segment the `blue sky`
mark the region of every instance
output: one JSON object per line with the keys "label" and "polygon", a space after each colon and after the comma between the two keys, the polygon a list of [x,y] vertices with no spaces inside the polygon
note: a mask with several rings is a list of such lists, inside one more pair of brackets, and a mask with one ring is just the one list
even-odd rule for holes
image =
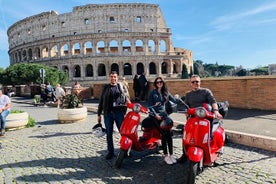
{"label": "blue sky", "polygon": [[123,3],[129,3],[133,2],[159,4],[165,18],[167,25],[172,31],[172,38],[174,46],[192,50],[194,58],[194,60],[201,60],[205,63],[215,63],[235,66],[237,67],[241,66],[246,69],[250,69],[271,64],[276,64],[276,1],[272,0],[175,0],[171,1],[167,0],[142,0],[138,1],[126,0],[66,0],[48,0],[46,1],[32,0],[23,1],[19,0],[0,0],[0,67],[5,68],[9,66],[7,30],[9,26],[20,20],[33,15],[52,10],[56,10],[59,14],[71,12],[73,7],[88,4]]}

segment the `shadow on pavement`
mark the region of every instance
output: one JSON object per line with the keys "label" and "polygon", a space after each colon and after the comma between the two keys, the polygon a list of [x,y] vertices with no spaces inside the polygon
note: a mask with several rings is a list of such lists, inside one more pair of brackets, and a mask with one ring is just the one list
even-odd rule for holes
{"label": "shadow on pavement", "polygon": [[[273,117],[268,115],[275,115],[276,113],[276,111],[260,110],[241,109],[233,109],[229,108],[229,111],[225,119],[234,120],[240,120],[240,119],[252,117],[253,118],[259,118],[263,119],[276,120],[276,116]],[[265,116],[267,117],[264,117]]]}

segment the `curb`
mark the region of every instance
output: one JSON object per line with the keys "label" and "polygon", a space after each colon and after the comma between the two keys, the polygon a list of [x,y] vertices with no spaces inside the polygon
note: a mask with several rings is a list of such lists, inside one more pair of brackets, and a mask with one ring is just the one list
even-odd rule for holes
{"label": "curb", "polygon": [[262,149],[270,151],[276,152],[276,138],[264,136],[252,134],[245,133],[234,131],[229,130],[225,130],[226,134],[228,137],[229,141],[233,142],[234,143],[240,144],[248,146]]}

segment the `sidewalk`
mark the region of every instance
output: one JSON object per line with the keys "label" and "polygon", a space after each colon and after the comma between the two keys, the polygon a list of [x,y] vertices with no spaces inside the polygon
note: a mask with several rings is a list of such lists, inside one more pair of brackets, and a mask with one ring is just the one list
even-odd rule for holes
{"label": "sidewalk", "polygon": [[[231,142],[253,147],[259,148],[271,151],[276,151],[276,111],[249,110],[247,109],[231,109],[231,103],[227,117],[223,121],[223,126],[226,132],[227,137]],[[185,125],[184,114],[181,112],[170,114],[175,123],[175,128],[177,128],[181,125]],[[88,99],[84,101],[85,106],[87,106],[89,112],[97,112],[98,100]],[[33,104],[33,99],[21,97],[13,97],[12,100],[13,102],[26,103]],[[141,104],[146,105],[145,102]],[[146,117],[145,114],[142,118]]]}

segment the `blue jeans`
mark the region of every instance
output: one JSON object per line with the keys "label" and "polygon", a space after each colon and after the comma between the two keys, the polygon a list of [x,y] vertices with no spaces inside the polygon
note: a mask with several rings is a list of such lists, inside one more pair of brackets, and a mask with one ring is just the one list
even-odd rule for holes
{"label": "blue jeans", "polygon": [[104,121],[106,129],[107,141],[107,143],[108,153],[113,154],[114,154],[113,134],[113,130],[114,120],[119,131],[121,126],[121,125],[124,118],[124,113],[122,112],[110,112],[105,114],[104,115]]}
{"label": "blue jeans", "polygon": [[5,110],[0,114],[1,124],[1,129],[5,129],[6,123],[6,117],[9,115],[10,111],[9,110]]}

